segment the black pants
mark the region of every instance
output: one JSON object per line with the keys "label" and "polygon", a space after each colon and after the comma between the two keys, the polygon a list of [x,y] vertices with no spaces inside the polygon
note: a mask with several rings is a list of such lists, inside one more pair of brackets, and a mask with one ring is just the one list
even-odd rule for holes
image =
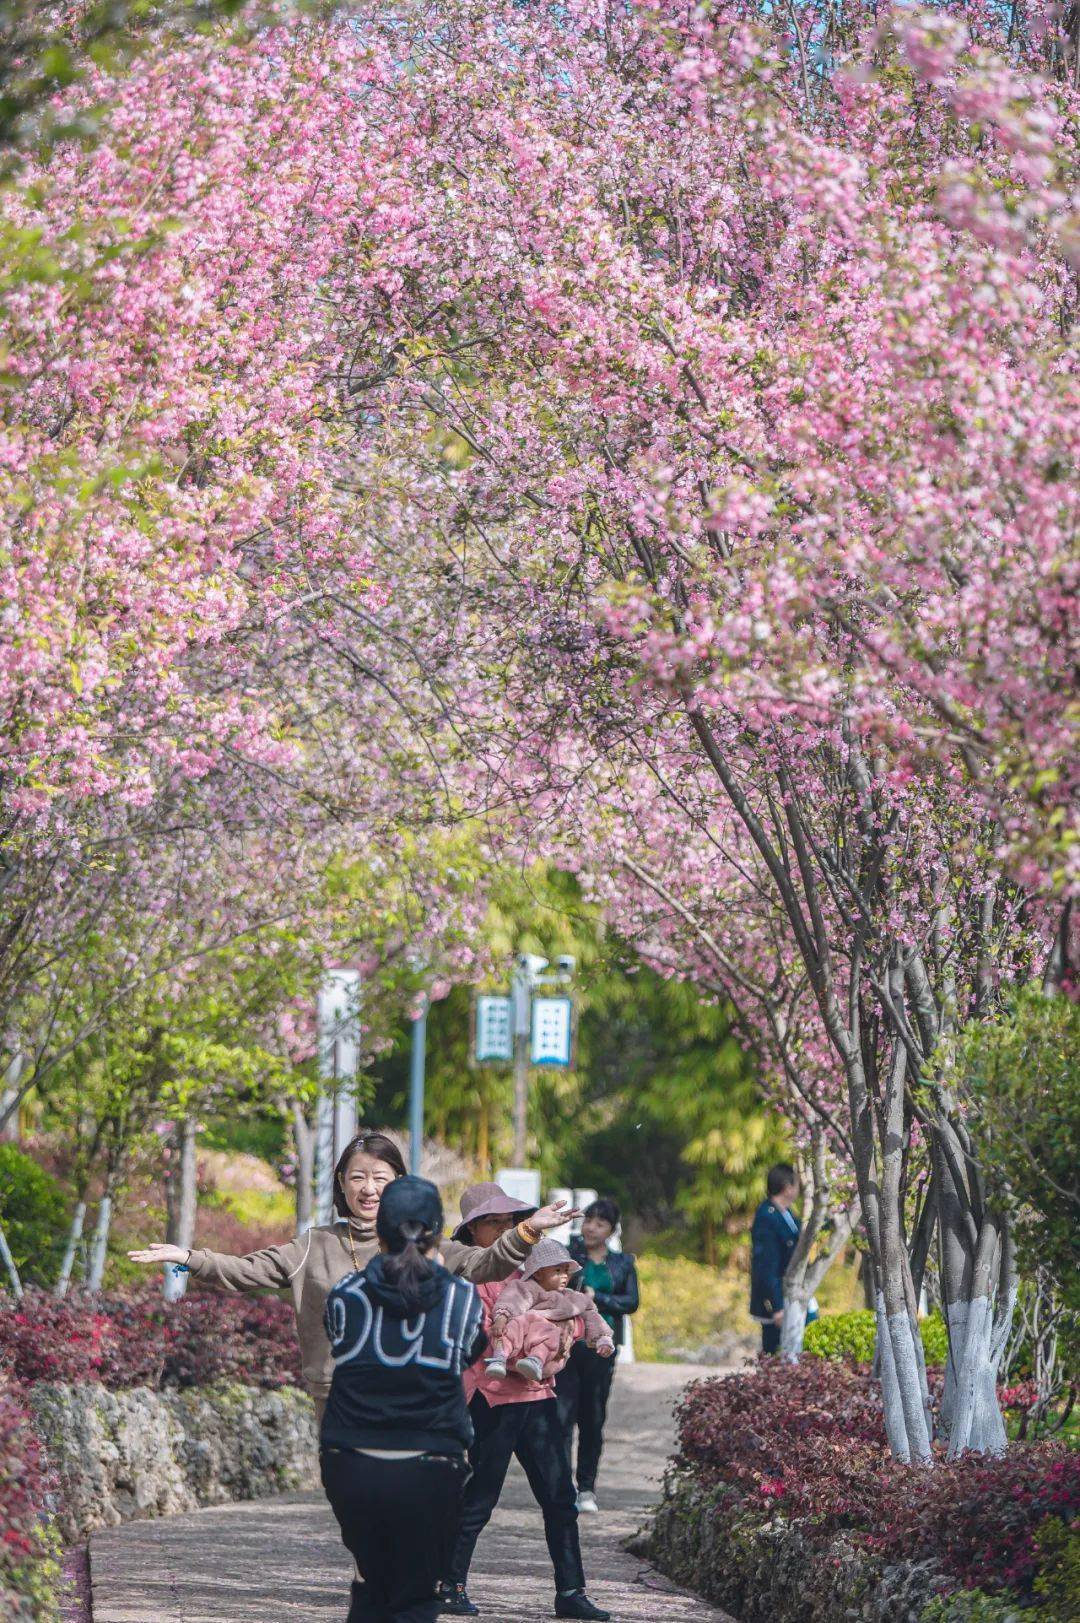
{"label": "black pants", "polygon": [[781,1326],[771,1323],[762,1323],[762,1351],[766,1354],[774,1354],[779,1352],[781,1343]]}
{"label": "black pants", "polygon": [[465,1584],[477,1540],[498,1502],[512,1456],[517,1455],[543,1514],[546,1541],[554,1569],[556,1590],[567,1592],[585,1587],[578,1534],[576,1498],[556,1402],[553,1398],[491,1407],[479,1392],[469,1405],[476,1436],[469,1457],[474,1474],[465,1491],[459,1530],[446,1576],[452,1581]]}
{"label": "black pants", "polygon": [[405,1460],[384,1460],[353,1451],[324,1450],[321,1455],[322,1482],[346,1544],[364,1581],[355,1585],[348,1623],[434,1623],[440,1612],[435,1587],[444,1574],[457,1531],[463,1490],[469,1472],[464,1457],[428,1454]]}
{"label": "black pants", "polygon": [[573,1428],[578,1427],[577,1484],[579,1491],[594,1491],[603,1442],[603,1431],[616,1361],[615,1357],[603,1358],[580,1340],[575,1343],[568,1361],[556,1379],[557,1400],[569,1459],[573,1461]]}

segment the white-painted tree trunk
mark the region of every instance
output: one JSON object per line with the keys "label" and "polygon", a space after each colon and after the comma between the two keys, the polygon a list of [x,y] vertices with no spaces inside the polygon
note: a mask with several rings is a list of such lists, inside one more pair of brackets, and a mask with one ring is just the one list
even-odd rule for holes
{"label": "white-painted tree trunk", "polygon": [[879,1291],[877,1305],[877,1350],[879,1354],[881,1386],[887,1438],[894,1457],[903,1463],[928,1462],[931,1457],[930,1435],[919,1370],[920,1358],[913,1343],[918,1334],[906,1309],[891,1315],[886,1312],[885,1295]]}
{"label": "white-painted tree trunk", "polygon": [[87,1206],[86,1200],[80,1200],[75,1207],[69,1227],[67,1241],[54,1291],[57,1297],[65,1296],[69,1288],[74,1266],[84,1229]]}
{"label": "white-painted tree trunk", "polygon": [[[197,1125],[193,1116],[187,1116],[176,1125],[177,1158],[167,1181],[169,1216],[167,1235],[169,1243],[190,1250],[194,1243],[197,1212]],[[189,1274],[170,1265],[165,1267],[163,1277],[163,1294],[167,1303],[176,1301],[185,1296]]]}
{"label": "white-painted tree trunk", "polygon": [[112,1213],[112,1196],[104,1193],[99,1204],[96,1224],[91,1246],[90,1257],[87,1278],[87,1288],[93,1292],[101,1289],[107,1257],[107,1249]]}
{"label": "white-painted tree trunk", "polygon": [[305,1114],[302,1104],[294,1099],[292,1103],[292,1123],[296,1165],[296,1212],[297,1234],[303,1234],[312,1227],[314,1216],[314,1185],[315,1133]]}
{"label": "white-painted tree trunk", "polygon": [[17,1301],[23,1298],[23,1288],[17,1267],[9,1246],[3,1226],[0,1223],[0,1260],[3,1264],[12,1293]]}
{"label": "white-painted tree trunk", "polygon": [[[953,1302],[948,1313],[950,1352],[946,1373],[946,1389],[942,1405],[942,1421],[948,1437],[948,1455],[951,1460],[966,1451],[996,1455],[1005,1454],[1007,1438],[997,1394],[997,1381],[1004,1339],[995,1329],[994,1305],[985,1294],[969,1302]],[[1014,1300],[1005,1305],[1010,1324]]]}
{"label": "white-painted tree trunk", "polygon": [[785,1294],[780,1348],[781,1356],[788,1362],[797,1363],[801,1355],[807,1319],[809,1294],[794,1294],[785,1289]]}

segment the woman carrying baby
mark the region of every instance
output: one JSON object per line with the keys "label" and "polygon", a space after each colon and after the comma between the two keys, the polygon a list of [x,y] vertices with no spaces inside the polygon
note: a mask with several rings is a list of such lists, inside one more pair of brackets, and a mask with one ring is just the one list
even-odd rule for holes
{"label": "woman carrying baby", "polygon": [[522,1271],[506,1283],[478,1286],[492,1345],[489,1358],[475,1362],[464,1376],[475,1440],[468,1456],[474,1474],[465,1491],[459,1528],[442,1595],[442,1610],[456,1616],[478,1615],[465,1587],[475,1546],[499,1499],[512,1456],[519,1459],[543,1515],[546,1542],[553,1565],[556,1586],[555,1615],[560,1618],[607,1620],[611,1614],[598,1608],[587,1595],[578,1534],[576,1497],[565,1438],[556,1403],[554,1380],[575,1340],[585,1334],[601,1354],[614,1354],[612,1334],[586,1295],[566,1289],[576,1266],[565,1247],[544,1238],[535,1246]]}

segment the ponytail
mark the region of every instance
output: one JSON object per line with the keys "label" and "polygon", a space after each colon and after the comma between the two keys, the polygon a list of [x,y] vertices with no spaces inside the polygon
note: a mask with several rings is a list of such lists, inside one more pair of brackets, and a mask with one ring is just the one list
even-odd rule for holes
{"label": "ponytail", "polygon": [[427,1253],[433,1249],[437,1241],[437,1231],[425,1227],[418,1219],[400,1221],[389,1240],[389,1247],[383,1261],[383,1273],[386,1280],[398,1290],[407,1308],[414,1311],[420,1307],[420,1285],[433,1275],[434,1265]]}

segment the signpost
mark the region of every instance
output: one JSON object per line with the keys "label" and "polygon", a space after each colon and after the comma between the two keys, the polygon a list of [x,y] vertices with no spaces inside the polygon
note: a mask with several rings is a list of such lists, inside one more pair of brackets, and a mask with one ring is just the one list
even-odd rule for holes
{"label": "signpost", "polygon": [[534,1065],[569,1068],[572,1062],[573,1006],[572,999],[567,995],[535,997],[532,1004],[530,1062]]}
{"label": "signpost", "polygon": [[575,960],[568,955],[558,957],[553,973],[545,974],[549,960],[532,953],[520,953],[516,959],[509,994],[483,995],[476,998],[473,1031],[473,1059],[476,1064],[510,1062],[513,1067],[513,1150],[516,1167],[523,1170],[527,1147],[527,1114],[530,1065],[569,1069],[573,1062],[573,998],[567,993],[535,996],[539,988],[567,986],[573,979]]}
{"label": "signpost", "polygon": [[495,1061],[510,1061],[513,1057],[513,998],[503,995],[480,995],[476,1000],[474,1056],[477,1063],[487,1063]]}

